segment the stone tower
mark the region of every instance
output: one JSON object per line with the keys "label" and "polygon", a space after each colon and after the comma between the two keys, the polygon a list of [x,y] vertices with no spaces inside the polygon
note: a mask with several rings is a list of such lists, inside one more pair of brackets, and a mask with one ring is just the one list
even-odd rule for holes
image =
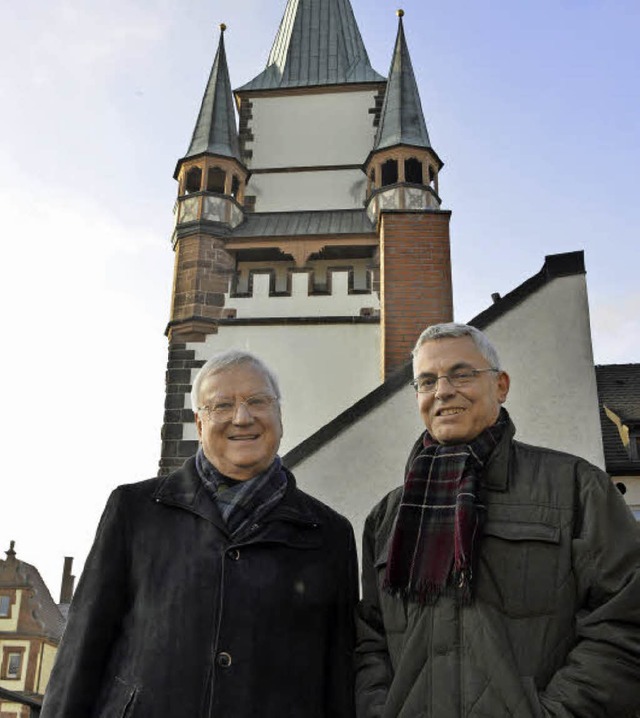
{"label": "stone tower", "polygon": [[[441,209],[437,177],[443,165],[430,143],[401,19],[388,79],[373,70],[349,0],[289,0],[265,69],[232,93],[222,34],[189,149],[177,166],[178,194],[174,235],[175,271],[171,318],[167,329],[169,352],[161,474],[176,467],[197,448],[197,436],[188,400],[194,371],[213,353],[237,346],[256,353],[277,371],[282,385],[284,426],[282,454],[355,403],[406,361],[415,337],[428,322],[451,320],[451,285],[448,231],[450,212]],[[240,120],[236,132],[234,101]]]}

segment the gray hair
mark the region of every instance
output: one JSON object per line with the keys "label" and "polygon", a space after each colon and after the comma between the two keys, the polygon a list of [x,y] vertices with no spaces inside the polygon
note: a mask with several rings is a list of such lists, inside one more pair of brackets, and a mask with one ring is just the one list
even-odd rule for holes
{"label": "gray hair", "polygon": [[199,395],[203,381],[208,377],[224,371],[232,367],[249,364],[264,374],[279,402],[281,395],[278,380],[274,372],[257,356],[249,352],[237,349],[231,349],[212,356],[200,369],[193,382],[190,396],[193,413],[198,414]]}
{"label": "gray hair", "polygon": [[497,351],[483,332],[474,327],[469,325],[451,322],[447,323],[434,324],[428,327],[421,333],[412,352],[413,357],[417,356],[418,351],[423,344],[428,341],[446,338],[456,338],[465,336],[469,336],[474,342],[478,350],[487,361],[492,368],[502,370],[501,364]]}

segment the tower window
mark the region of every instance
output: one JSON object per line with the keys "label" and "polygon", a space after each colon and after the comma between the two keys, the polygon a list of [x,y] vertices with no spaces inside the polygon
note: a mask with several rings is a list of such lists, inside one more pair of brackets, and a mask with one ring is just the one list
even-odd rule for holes
{"label": "tower window", "polygon": [[207,191],[222,194],[224,195],[226,175],[225,171],[218,167],[209,168],[207,180]]}
{"label": "tower window", "polygon": [[397,183],[398,179],[398,165],[397,160],[389,159],[381,165],[381,185],[385,186]]}
{"label": "tower window", "polygon": [[198,167],[194,167],[188,171],[186,178],[185,189],[187,194],[200,191],[202,178],[202,169]]}
{"label": "tower window", "polygon": [[422,162],[415,158],[410,158],[405,161],[405,181],[410,183],[419,184],[423,184],[423,171]]}
{"label": "tower window", "polygon": [[432,187],[435,181],[436,174],[434,170],[433,166],[429,166],[429,183]]}
{"label": "tower window", "polygon": [[240,185],[240,181],[238,177],[235,175],[233,175],[232,180],[231,191],[231,195],[235,198],[237,198],[239,190]]}

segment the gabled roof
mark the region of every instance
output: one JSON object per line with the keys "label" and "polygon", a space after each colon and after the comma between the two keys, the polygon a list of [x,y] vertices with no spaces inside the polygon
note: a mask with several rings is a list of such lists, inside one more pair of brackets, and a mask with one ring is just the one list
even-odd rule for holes
{"label": "gabled roof", "polygon": [[10,548],[6,553],[7,559],[0,562],[0,590],[4,588],[23,588],[30,589],[22,599],[28,601],[30,610],[27,614],[30,624],[19,628],[21,634],[47,637],[57,642],[61,638],[65,625],[65,621],[37,569],[33,566],[23,561],[17,560],[12,541]]}
{"label": "gabled roof", "polygon": [[595,366],[599,400],[606,469],[611,475],[640,475],[640,461],[631,458],[623,441],[624,431],[634,433],[640,430],[640,364],[615,364],[613,365],[599,365]]}
{"label": "gabled roof", "polygon": [[[411,359],[383,383],[291,450],[282,459],[287,467],[292,468],[328,443],[334,438],[382,404],[396,392],[407,385],[413,376]],[[502,298],[495,296],[493,305],[466,323],[479,329],[483,329],[529,297],[555,278],[585,273],[583,251],[546,256],[541,270]]]}
{"label": "gabled roof", "polygon": [[402,11],[398,11],[399,19],[397,37],[389,73],[384,101],[373,151],[401,144],[427,148],[431,147],[418,89],[404,32],[402,16]]}
{"label": "gabled roof", "polygon": [[235,120],[235,107],[230,82],[224,43],[224,34],[225,26],[221,24],[221,30],[218,48],[216,54],[188,151],[183,159],[206,153],[235,158],[241,162],[239,143]]}
{"label": "gabled roof", "polygon": [[264,90],[325,85],[382,82],[386,79],[372,68],[358,27],[349,0],[289,0],[269,56],[265,70],[252,80],[241,87],[236,91]]}
{"label": "gabled roof", "polygon": [[550,281],[558,277],[585,274],[584,255],[583,251],[563,253],[546,256],[541,270],[503,297],[498,294],[494,295],[494,303],[476,316],[467,323],[481,330],[488,326],[501,316],[522,302]]}

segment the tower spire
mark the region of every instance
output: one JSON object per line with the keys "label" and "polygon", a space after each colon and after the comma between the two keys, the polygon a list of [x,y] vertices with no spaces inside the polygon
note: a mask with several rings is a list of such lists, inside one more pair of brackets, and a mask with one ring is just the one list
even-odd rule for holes
{"label": "tower spire", "polygon": [[425,148],[431,148],[430,141],[423,112],[418,89],[404,32],[403,21],[404,10],[398,10],[398,31],[390,68],[384,102],[374,146],[374,151],[397,145],[408,145]]}
{"label": "tower spire", "polygon": [[233,158],[241,161],[239,144],[235,118],[234,102],[231,88],[224,41],[225,24],[221,24],[219,43],[189,148],[183,160],[204,153]]}
{"label": "tower spire", "polygon": [[349,0],[289,0],[269,56],[265,70],[237,91],[242,91],[338,84],[381,82],[385,79],[372,68]]}

